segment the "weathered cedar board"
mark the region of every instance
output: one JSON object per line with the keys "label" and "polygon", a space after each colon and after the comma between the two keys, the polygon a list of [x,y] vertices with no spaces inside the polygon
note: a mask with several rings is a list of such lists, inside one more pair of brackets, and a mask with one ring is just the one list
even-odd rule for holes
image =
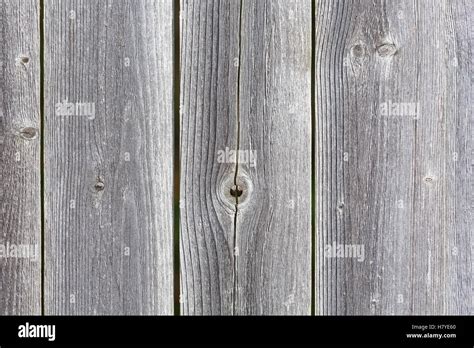
{"label": "weathered cedar board", "polygon": [[[473,4],[468,1],[319,1],[315,3],[316,186],[316,314],[473,314],[472,271],[473,261],[472,248],[472,185],[473,146],[472,133],[472,38]],[[326,246],[332,244],[359,244],[365,247],[365,259],[360,263],[353,258],[331,258],[324,254]],[[415,103],[416,112],[408,111],[396,112],[396,103]],[[390,113],[384,113],[384,103],[391,103]]]}
{"label": "weathered cedar board", "polygon": [[[45,115],[46,119],[45,150],[45,215],[45,314],[173,314],[173,223],[172,219],[173,165],[173,1],[57,1],[47,0],[45,4]],[[67,103],[94,103],[94,112],[74,108],[74,116],[67,116]],[[61,110],[59,102],[66,105],[66,110]]]}
{"label": "weathered cedar board", "polygon": [[[20,1],[8,0],[2,2],[0,8],[0,224],[0,244],[2,249],[0,261],[0,315],[41,315],[41,223],[40,184],[40,107],[39,10],[38,1],[34,0]],[[22,249],[26,252],[21,252],[14,258],[14,252]]]}
{"label": "weathered cedar board", "polygon": [[[311,1],[197,1],[182,1],[181,24],[181,194],[181,256],[182,314],[311,314],[311,49]],[[242,157],[240,163],[233,163],[225,152],[238,149],[255,156],[255,163]],[[229,193],[236,180],[243,192],[238,199]]]}
{"label": "weathered cedar board", "polygon": [[245,188],[251,192],[238,204],[237,238],[239,253],[237,264],[237,314],[311,314],[311,103],[311,0],[243,0],[241,35],[240,120],[240,151],[255,151],[256,165],[239,162],[238,175],[247,184]]}

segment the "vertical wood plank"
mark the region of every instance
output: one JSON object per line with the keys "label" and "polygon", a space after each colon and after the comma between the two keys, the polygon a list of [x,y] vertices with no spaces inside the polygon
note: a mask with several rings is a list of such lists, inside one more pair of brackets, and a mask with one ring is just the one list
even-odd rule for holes
{"label": "vertical wood plank", "polygon": [[[311,61],[311,2],[237,1],[203,1],[182,1],[181,104],[182,108],[181,137],[182,160],[181,201],[181,245],[182,309],[184,314],[309,314],[311,298],[311,233],[310,226],[311,168],[310,139],[311,125],[310,97]],[[242,154],[256,156],[255,164],[243,156],[237,164],[234,150],[242,150]],[[242,189],[241,197],[231,193]]]}
{"label": "vertical wood plank", "polygon": [[238,66],[234,60],[239,57],[239,22],[240,0],[183,0],[181,4],[181,135],[181,197],[180,201],[181,225],[180,231],[181,235],[180,251],[181,259],[182,314],[202,315],[217,314],[233,314],[233,261],[235,204],[229,192],[235,172],[235,164],[218,161],[217,154],[218,150],[235,149],[237,145],[236,131],[238,83]]}
{"label": "vertical wood plank", "polygon": [[474,235],[473,228],[474,218],[474,139],[472,135],[474,131],[473,87],[474,61],[473,57],[474,33],[472,26],[474,19],[474,3],[457,1],[448,3],[446,7],[448,34],[450,41],[450,53],[448,61],[451,73],[447,76],[447,82],[450,101],[448,114],[454,115],[450,131],[451,136],[447,138],[448,158],[446,167],[449,175],[448,198],[445,204],[450,208],[446,215],[448,233],[446,235],[447,250],[446,271],[447,284],[445,288],[445,312],[449,314],[463,314],[472,315],[474,311],[474,257],[473,253]]}
{"label": "vertical wood plank", "polygon": [[311,115],[311,1],[291,0],[243,0],[241,34],[240,89],[240,134],[239,149],[241,157],[238,166],[237,182],[243,191],[242,196],[238,197],[236,224],[237,255],[236,260],[236,314],[311,314]]}
{"label": "vertical wood plank", "polygon": [[45,4],[45,65],[46,153],[45,306],[46,314],[171,314],[173,310],[173,218],[172,214],[173,162],[173,1],[87,1],[77,0],[61,1],[47,0]]}
{"label": "vertical wood plank", "polygon": [[41,214],[40,191],[40,130],[39,97],[40,91],[39,22],[39,2],[35,0],[20,1],[2,0],[0,4],[0,182],[0,315],[37,315],[41,313]]}
{"label": "vertical wood plank", "polygon": [[[467,212],[473,200],[465,190],[472,184],[472,117],[471,82],[465,77],[472,75],[472,35],[468,30],[473,8],[465,2],[383,1],[341,1],[318,0],[315,9],[315,98],[317,122],[316,157],[316,220],[317,246],[316,276],[317,314],[472,314],[472,213]],[[364,255],[359,260],[346,253],[344,259],[331,254],[329,246],[364,247]]]}

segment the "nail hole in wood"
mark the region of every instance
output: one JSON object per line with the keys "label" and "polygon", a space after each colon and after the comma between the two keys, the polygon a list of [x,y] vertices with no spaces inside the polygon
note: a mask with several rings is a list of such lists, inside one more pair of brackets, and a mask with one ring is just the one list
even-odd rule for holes
{"label": "nail hole in wood", "polygon": [[432,183],[433,183],[434,179],[434,177],[430,176],[425,176],[424,179],[425,182],[429,184]]}

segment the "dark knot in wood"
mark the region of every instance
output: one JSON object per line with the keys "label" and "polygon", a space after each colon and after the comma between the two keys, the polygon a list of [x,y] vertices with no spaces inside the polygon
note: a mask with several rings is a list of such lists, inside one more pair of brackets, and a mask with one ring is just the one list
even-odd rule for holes
{"label": "dark knot in wood", "polygon": [[230,192],[231,196],[236,197],[240,197],[242,195],[243,191],[239,185],[234,185],[230,190]]}
{"label": "dark knot in wood", "polygon": [[103,191],[105,187],[104,182],[103,183],[102,178],[98,177],[97,180],[96,184],[94,186],[95,190],[99,192],[99,191]]}
{"label": "dark knot in wood", "polygon": [[26,140],[32,140],[36,138],[38,132],[36,128],[30,127],[25,127],[27,128],[22,128],[19,133],[20,137]]}
{"label": "dark knot in wood", "polygon": [[395,45],[390,43],[385,43],[377,47],[377,52],[380,57],[386,57],[395,55],[395,54],[397,51],[397,49]]}

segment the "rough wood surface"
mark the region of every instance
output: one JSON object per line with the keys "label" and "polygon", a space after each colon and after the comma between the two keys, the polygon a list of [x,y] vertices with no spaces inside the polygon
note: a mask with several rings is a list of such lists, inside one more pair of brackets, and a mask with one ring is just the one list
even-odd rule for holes
{"label": "rough wood surface", "polygon": [[[45,1],[45,100],[46,134],[45,183],[46,187],[45,208],[46,217],[45,236],[45,314],[171,314],[173,310],[172,202],[173,182],[173,5],[172,1],[50,1]],[[67,103],[74,103],[73,114],[68,116]],[[91,103],[92,109],[77,107],[77,103]]]}
{"label": "rough wood surface", "polygon": [[239,255],[236,262],[236,292],[236,314],[311,314],[311,98],[311,1],[291,0],[243,0],[241,35],[240,94],[240,133],[239,150],[245,154],[253,151],[254,155],[247,162],[244,156],[238,167],[238,180],[242,181],[243,196],[239,198],[236,237]]}
{"label": "rough wood surface", "polygon": [[[474,159],[472,91],[474,3],[462,0],[108,0],[44,0],[41,12],[39,0],[0,0],[0,314],[40,314],[42,306],[45,314],[173,314],[178,294],[182,315],[211,315],[310,314],[312,310],[318,315],[473,314],[473,258]],[[173,200],[179,193],[179,217]],[[42,93],[45,123],[41,125]],[[11,256],[20,246],[22,255]],[[179,32],[175,28],[179,8]]]}
{"label": "rough wood surface", "polygon": [[[461,1],[319,1],[315,5],[315,43],[316,167],[316,279],[316,314],[473,314],[472,273],[473,259],[472,250],[472,163],[473,158],[472,123],[472,3]],[[332,243],[362,245],[365,249],[364,259],[328,257],[325,247]],[[397,103],[415,103],[416,113],[406,110],[396,112]],[[390,113],[383,111],[389,103]]]}
{"label": "rough wood surface", "polygon": [[[309,314],[311,305],[311,231],[310,227],[311,161],[310,144],[311,122],[310,96],[311,64],[311,1],[202,1],[182,1],[181,42],[181,105],[182,111],[181,134],[181,245],[182,313],[190,314]],[[237,182],[242,193],[240,197],[232,196],[230,191]],[[242,155],[237,164],[230,151],[240,150]]]}
{"label": "rough wood surface", "polygon": [[181,96],[180,100],[181,116],[181,174],[180,225],[181,304],[181,314],[233,314],[233,292],[234,205],[229,192],[235,172],[235,164],[217,162],[217,150],[236,149],[238,69],[234,64],[234,59],[239,57],[239,22],[240,2],[234,0],[212,1],[202,0],[181,2]]}
{"label": "rough wood surface", "polygon": [[0,4],[0,295],[0,314],[17,315],[37,315],[41,313],[41,242],[40,167],[40,107],[39,10],[38,1],[34,0],[21,1],[3,0]]}

